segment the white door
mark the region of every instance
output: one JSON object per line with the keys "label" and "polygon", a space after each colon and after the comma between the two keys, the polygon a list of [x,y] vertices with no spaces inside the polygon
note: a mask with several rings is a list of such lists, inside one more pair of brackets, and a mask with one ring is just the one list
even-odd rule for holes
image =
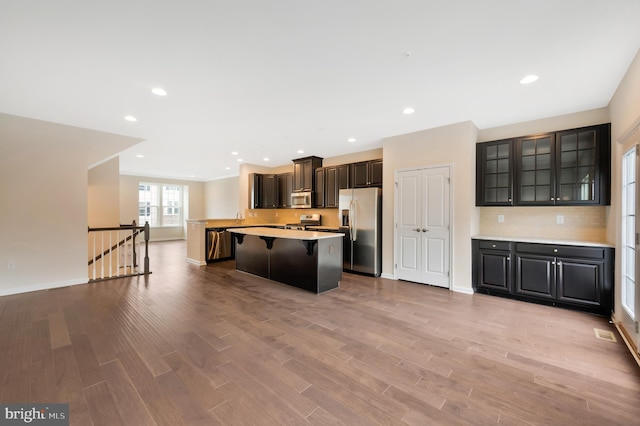
{"label": "white door", "polygon": [[640,348],[640,334],[638,328],[638,323],[640,311],[640,281],[637,276],[638,264],[638,229],[638,218],[637,213],[639,200],[637,183],[640,172],[637,167],[638,145],[633,145],[624,154],[622,158],[622,174],[621,189],[622,201],[621,210],[622,214],[621,221],[622,228],[621,237],[621,304],[623,309],[617,316],[623,328],[635,344],[636,348]]}
{"label": "white door", "polygon": [[422,207],[422,171],[407,171],[398,173],[396,184],[396,203],[397,207],[396,224],[396,245],[397,249],[396,272],[398,278],[410,281],[421,282],[422,270],[421,262],[422,256],[422,235],[421,231],[422,225],[421,211]]}
{"label": "white door", "polygon": [[450,210],[449,198],[450,186],[450,167],[435,167],[423,169],[398,172],[396,182],[397,189],[396,202],[397,221],[396,226],[396,239],[397,255],[396,272],[397,278],[417,282],[449,288],[450,284]]}

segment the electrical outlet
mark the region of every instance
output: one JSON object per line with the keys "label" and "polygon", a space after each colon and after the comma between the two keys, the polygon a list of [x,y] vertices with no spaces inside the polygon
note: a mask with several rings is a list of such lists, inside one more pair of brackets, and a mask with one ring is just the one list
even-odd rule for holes
{"label": "electrical outlet", "polygon": [[498,223],[504,223],[504,215],[498,215]]}
{"label": "electrical outlet", "polygon": [[557,215],[557,224],[564,224],[564,215]]}
{"label": "electrical outlet", "polygon": [[7,268],[8,270],[12,270],[16,269],[16,265],[15,261],[11,260],[7,262]]}

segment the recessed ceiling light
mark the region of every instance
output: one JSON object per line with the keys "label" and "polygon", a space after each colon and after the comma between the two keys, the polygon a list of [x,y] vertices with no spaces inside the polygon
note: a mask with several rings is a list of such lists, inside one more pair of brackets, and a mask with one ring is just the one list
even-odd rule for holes
{"label": "recessed ceiling light", "polygon": [[191,178],[194,178],[196,176],[192,174],[188,176]]}
{"label": "recessed ceiling light", "polygon": [[410,107],[406,107],[402,112],[406,115],[413,114],[415,112],[414,108]]}
{"label": "recessed ceiling light", "polygon": [[231,154],[232,155],[236,156],[237,154],[238,156],[238,152],[236,151],[232,151]]}
{"label": "recessed ceiling light", "polygon": [[538,80],[540,78],[536,75],[528,75],[526,76],[520,80],[520,84],[529,84],[534,82]]}
{"label": "recessed ceiling light", "polygon": [[138,119],[134,116],[130,115],[127,115],[123,118],[126,120],[132,122],[136,122],[137,120]]}
{"label": "recessed ceiling light", "polygon": [[268,159],[270,158],[266,157],[262,159],[264,160],[263,161],[267,162],[270,160]]}
{"label": "recessed ceiling light", "polygon": [[137,154],[136,157],[139,158],[144,158],[144,155],[141,154]]}
{"label": "recessed ceiling light", "polygon": [[300,149],[298,150],[297,151],[298,154],[303,154],[304,152],[304,150]]}
{"label": "recessed ceiling light", "polygon": [[356,139],[352,137],[347,140],[350,144],[351,143],[356,142]]}
{"label": "recessed ceiling light", "polygon": [[227,167],[226,165],[225,170],[229,170],[232,168],[228,166]]}
{"label": "recessed ceiling light", "polygon": [[242,162],[244,160],[240,158],[237,159],[238,162]]}
{"label": "recessed ceiling light", "polygon": [[151,90],[152,93],[158,96],[166,96],[167,94],[167,92],[162,88],[156,87]]}

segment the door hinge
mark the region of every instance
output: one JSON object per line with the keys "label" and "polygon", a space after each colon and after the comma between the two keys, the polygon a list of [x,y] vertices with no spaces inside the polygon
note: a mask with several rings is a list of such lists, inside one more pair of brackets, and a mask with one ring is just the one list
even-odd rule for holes
{"label": "door hinge", "polygon": [[447,276],[450,277],[450,271],[447,271]]}
{"label": "door hinge", "polygon": [[396,188],[398,188],[398,182],[396,182],[398,181],[394,182]]}
{"label": "door hinge", "polygon": [[640,333],[639,322],[637,321],[635,321],[635,332],[636,334]]}
{"label": "door hinge", "polygon": [[639,239],[640,241],[640,234],[638,233],[636,233],[635,236],[635,245],[639,245],[640,244]]}
{"label": "door hinge", "polygon": [[395,269],[397,269],[397,264],[395,264]]}

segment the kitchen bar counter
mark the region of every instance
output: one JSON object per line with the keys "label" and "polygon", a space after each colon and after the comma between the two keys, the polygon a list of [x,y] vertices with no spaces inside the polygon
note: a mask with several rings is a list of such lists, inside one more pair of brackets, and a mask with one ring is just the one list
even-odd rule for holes
{"label": "kitchen bar counter", "polygon": [[317,240],[344,236],[344,234],[328,234],[324,232],[284,229],[265,227],[249,227],[245,228],[230,228],[231,232],[244,234],[247,235],[252,235],[276,238],[281,238],[303,240]]}
{"label": "kitchen bar counter", "polygon": [[337,288],[342,278],[343,248],[343,234],[337,233],[318,232],[259,227],[249,228],[232,228],[228,230],[234,235],[236,269],[313,292],[318,293]]}

